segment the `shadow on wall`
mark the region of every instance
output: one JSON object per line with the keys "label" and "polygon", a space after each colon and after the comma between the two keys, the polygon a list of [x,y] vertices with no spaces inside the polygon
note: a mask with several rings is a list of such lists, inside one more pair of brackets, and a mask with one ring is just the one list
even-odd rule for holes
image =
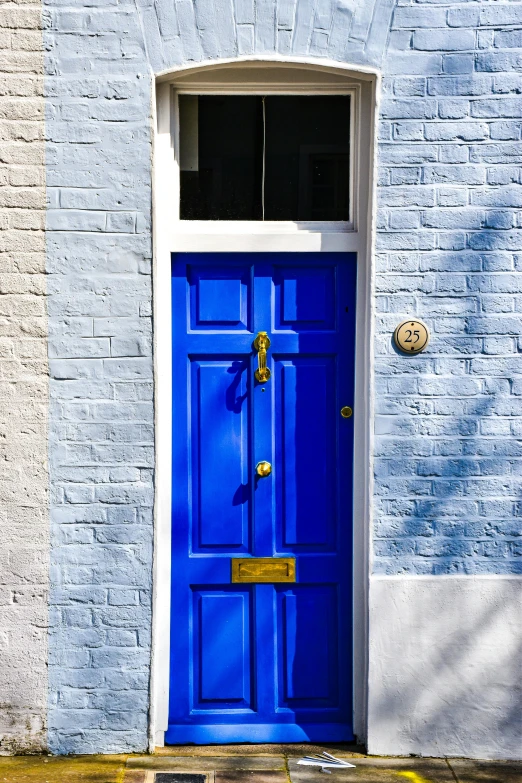
{"label": "shadow on wall", "polygon": [[[503,230],[516,220],[503,205],[501,191],[491,187],[486,204],[499,211],[483,213],[478,230],[469,230],[450,245],[461,215],[452,223],[446,215],[427,210],[419,216],[419,224],[445,232],[447,248],[426,234],[424,263],[416,265],[415,253],[396,254],[395,261],[411,265],[405,269],[385,267],[377,289],[385,300],[381,313],[381,341],[387,340],[392,320],[396,318],[393,297],[413,308],[435,328],[429,350],[417,357],[397,356],[384,345],[376,363],[377,383],[376,406],[382,415],[382,431],[376,437],[376,502],[374,550],[376,575],[370,593],[369,753],[464,756],[499,759],[520,758],[522,641],[520,637],[521,589],[514,575],[522,573],[520,547],[520,459],[522,449],[516,430],[521,398],[516,387],[521,362],[515,344],[520,334],[520,316],[516,311],[513,251],[520,250],[514,232]],[[397,245],[382,243],[381,251],[387,262]],[[491,160],[485,152],[473,162],[508,162],[508,158]],[[407,234],[407,239],[422,236],[421,230]],[[404,578],[411,573],[425,578]]]}
{"label": "shadow on wall", "polygon": [[[520,526],[516,518],[519,507],[517,470],[520,445],[498,417],[513,416],[518,399],[513,393],[509,363],[518,360],[514,353],[509,358],[477,352],[459,358],[466,368],[448,379],[434,373],[438,358],[442,362],[449,357],[435,352],[438,339],[434,338],[432,356],[425,354],[423,360],[401,355],[401,360],[417,362],[418,379],[422,378],[424,395],[413,400],[410,405],[423,406],[423,422],[409,434],[417,443],[399,442],[397,454],[386,454],[386,436],[379,436],[380,460],[391,457],[389,473],[392,482],[406,476],[404,460],[416,463],[413,480],[419,480],[419,499],[397,501],[396,518],[386,501],[398,498],[397,486],[379,498],[390,518],[376,520],[377,569],[398,579],[373,579],[370,599],[372,616],[377,617],[370,643],[369,752],[381,754],[413,754],[501,759],[519,759],[522,727],[520,668],[522,657],[522,641],[519,631],[522,602],[520,582],[512,577],[521,571],[516,558]],[[482,340],[501,333],[516,336],[515,320],[498,325],[495,313],[480,312],[463,319],[463,336]],[[476,396],[451,394],[450,378],[482,382]],[[475,250],[495,250],[495,235],[486,230],[472,235],[470,244]],[[400,579],[408,573],[423,574],[434,579]],[[415,450],[424,437],[428,441],[425,453]],[[442,436],[433,412],[445,421]],[[466,579],[443,578],[468,574]],[[441,403],[428,410],[434,399]],[[385,487],[386,476],[377,479]],[[413,368],[405,368],[408,379]],[[426,483],[433,483],[427,495]]]}
{"label": "shadow on wall", "polygon": [[[392,342],[394,355],[380,356],[377,361],[377,426],[381,427],[376,439],[376,500],[374,544],[374,573],[395,575],[412,573],[429,575],[474,574],[522,574],[522,558],[517,556],[521,531],[518,517],[521,506],[518,487],[521,444],[509,430],[520,399],[511,390],[510,368],[519,360],[513,352],[506,357],[482,353],[480,347],[471,344],[471,354],[447,355],[447,333],[438,336],[435,329],[429,351],[414,357],[399,353]],[[510,329],[514,340],[514,324],[496,325],[494,316],[478,313],[463,319],[463,334],[451,337],[481,343],[488,338],[488,330]],[[380,397],[379,386],[380,380],[396,382],[393,388],[408,392],[395,395],[385,386]],[[400,355],[400,367],[394,359]]]}

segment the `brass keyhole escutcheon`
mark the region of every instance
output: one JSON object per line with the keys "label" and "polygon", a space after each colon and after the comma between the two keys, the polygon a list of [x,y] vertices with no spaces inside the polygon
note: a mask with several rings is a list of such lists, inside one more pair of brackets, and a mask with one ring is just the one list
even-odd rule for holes
{"label": "brass keyhole escutcheon", "polygon": [[256,472],[259,477],[266,477],[270,475],[272,471],[272,467],[270,463],[266,461],[260,461],[256,466]]}
{"label": "brass keyhole escutcheon", "polygon": [[342,407],[340,412],[342,417],[345,418],[349,418],[353,415],[353,411],[351,407],[349,406],[346,406]]}

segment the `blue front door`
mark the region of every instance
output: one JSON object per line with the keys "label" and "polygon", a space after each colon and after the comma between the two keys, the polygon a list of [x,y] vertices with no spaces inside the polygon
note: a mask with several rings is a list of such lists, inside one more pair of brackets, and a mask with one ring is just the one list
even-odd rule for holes
{"label": "blue front door", "polygon": [[[173,254],[172,267],[173,355],[172,592],[170,696],[168,743],[339,741],[353,739],[351,723],[351,582],[353,420],[343,406],[353,406],[356,262],[354,254],[336,253]],[[270,343],[266,356],[269,379],[255,378],[267,339],[254,343],[259,332],[266,332]]]}

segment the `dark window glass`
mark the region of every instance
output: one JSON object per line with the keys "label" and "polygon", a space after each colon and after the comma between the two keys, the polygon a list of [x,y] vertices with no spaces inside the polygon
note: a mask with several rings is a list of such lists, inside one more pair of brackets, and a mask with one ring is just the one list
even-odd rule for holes
{"label": "dark window glass", "polygon": [[348,220],[349,172],[348,146],[349,130],[349,98],[342,96],[299,97],[289,96],[274,96],[265,98],[266,136],[265,220]]}
{"label": "dark window glass", "polygon": [[349,145],[350,101],[344,96],[180,96],[181,219],[218,220],[279,220],[302,221],[349,220]]}
{"label": "dark window glass", "polygon": [[218,220],[262,220],[261,198],[262,190],[263,130],[261,99],[253,96],[180,96],[180,141],[181,219]]}

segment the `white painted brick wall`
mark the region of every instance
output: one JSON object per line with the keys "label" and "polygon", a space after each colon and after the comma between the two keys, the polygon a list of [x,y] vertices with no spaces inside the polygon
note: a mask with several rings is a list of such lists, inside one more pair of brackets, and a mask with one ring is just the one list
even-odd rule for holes
{"label": "white painted brick wall", "polygon": [[16,1],[0,5],[0,532],[1,536],[0,559],[0,754],[38,751],[46,747],[47,679],[47,612],[49,540],[48,527],[47,417],[48,399],[47,328],[45,296],[44,187],[44,129],[43,62],[40,3]]}

